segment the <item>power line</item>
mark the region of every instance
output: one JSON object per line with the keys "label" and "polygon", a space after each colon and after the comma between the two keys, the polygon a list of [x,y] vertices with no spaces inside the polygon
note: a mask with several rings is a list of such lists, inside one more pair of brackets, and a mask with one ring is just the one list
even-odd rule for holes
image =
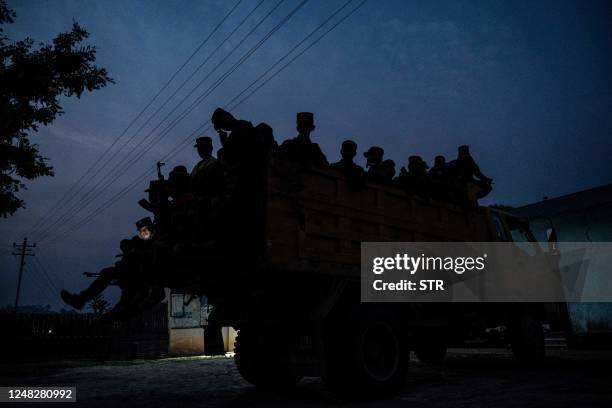
{"label": "power line", "polygon": [[54,290],[56,294],[59,294],[60,290],[58,288],[55,284],[49,273],[42,263],[38,258],[35,258],[35,263],[41,270],[45,277],[49,283],[50,287]]}
{"label": "power line", "polygon": [[[212,71],[193,88],[191,92],[183,98],[179,104],[160,121],[155,128],[150,131],[117,165],[123,167],[116,167],[110,171],[98,182],[78,201],[71,207],[59,218],[45,230],[40,232],[43,237],[53,230],[55,227],[66,223],[69,219],[73,218],[105,191],[129,169],[149,151],[182,120],[194,110],[201,101],[213,91],[229,76],[227,72],[212,86],[207,89],[204,96],[200,95],[197,99],[176,118],[155,138],[148,144],[146,148],[134,157],[129,157],[153,132],[160,127],[163,123],[197,88],[201,86],[204,82],[227,58],[237,50],[240,46],[285,0],[280,0],[264,18],[259,21],[222,60],[214,67]],[[263,45],[267,39],[283,25],[287,22],[290,17],[309,0],[304,0],[295,8],[261,40],[244,56],[232,67],[234,71],[257,49]],[[102,187],[100,187],[106,178],[110,178]]]}
{"label": "power line", "polygon": [[[111,144],[107,148],[102,154],[48,211],[42,216],[38,220],[30,229],[32,234],[39,230],[48,219],[48,215],[53,213],[56,209],[66,201],[67,203],[80,192],[85,185],[84,183],[76,192],[71,195],[70,192],[74,190],[102,160],[128,131],[163,92],[185,67],[210,39],[215,32],[220,28],[242,1],[238,0],[232,8],[213,29],[209,34],[196,48],[183,64],[179,67],[146,105]],[[65,199],[70,195],[68,200]]]}
{"label": "power line", "polygon": [[[231,109],[235,109],[244,102],[258,90],[279,74],[293,62],[316,44],[353,14],[367,2],[367,0],[363,0],[327,30],[312,42],[256,88],[244,98],[234,105]],[[146,179],[146,174],[152,170],[148,170],[143,174],[139,176],[129,185],[111,199],[99,207],[84,218],[70,230],[65,233],[60,239],[64,238],[72,232],[88,223],[94,218],[99,215],[112,204],[112,202],[122,197],[134,187]],[[308,35],[292,48],[246,88],[230,101],[227,105],[234,101],[247,90],[279,64],[289,55],[345,8],[349,4],[354,0],[349,0],[333,13],[322,23],[309,33]],[[164,161],[168,160],[185,148],[186,143],[190,141],[193,135],[210,129],[211,126],[205,123],[193,132],[173,149],[164,157]]]}
{"label": "power line", "polygon": [[53,301],[59,300],[59,305],[63,304],[63,300],[61,299],[59,290],[55,287],[47,274],[44,269],[41,269],[43,264],[37,263],[39,264],[34,263],[30,265],[32,270],[37,272],[42,279],[36,283],[43,285],[42,286],[46,289],[47,293],[51,296],[50,300]]}
{"label": "power line", "polygon": [[[112,182],[108,183],[108,178],[117,175],[123,175],[122,171],[118,166],[124,166],[128,162],[130,157],[142,144],[146,140],[154,133],[197,88],[201,85],[202,81],[190,92],[152,129],[135,145],[131,149],[126,155],[97,182],[79,199],[59,217],[49,226],[44,231],[38,231],[44,235],[50,231],[56,226],[67,220],[71,217],[73,211],[81,207],[85,207],[101,194],[100,190],[96,191],[100,185],[106,182],[106,186],[102,187],[103,192]],[[119,149],[119,151],[126,147],[157,115],[183,88],[233,35],[258,8],[266,0],[261,0],[242,21],[238,23],[234,29],[206,58],[157,109],[157,110],[146,119],[131,137],[127,139]],[[99,168],[91,178],[92,182],[108,164],[111,163],[113,159],[109,159],[103,166]]]}
{"label": "power line", "polygon": [[[110,180],[99,190],[79,209],[74,213],[68,218],[73,218],[85,208],[90,203],[104,192],[111,185],[125,174],[125,172],[135,164],[139,160],[156,144],[166,135],[182,120],[188,115],[205,99],[216,89],[277,31],[304,5],[309,1],[303,0],[256,44],[248,51],[228,70],[219,77],[216,82],[212,85],[202,94],[170,124],[164,130],[160,135],[151,141],[147,147],[134,158],[125,164],[115,172],[115,176]],[[68,220],[65,217],[56,224],[64,223]],[[41,241],[49,238],[42,236]],[[44,232],[47,233],[53,229],[51,228]]]}
{"label": "power line", "polygon": [[[244,102],[262,87],[279,74],[302,55],[346,20],[365,4],[368,0],[364,0],[342,17],[334,24],[284,65],[250,93],[233,106],[232,109],[236,108]],[[127,186],[104,204],[85,217],[70,230],[65,232],[60,239],[64,238],[72,232],[86,224],[99,215],[115,201],[121,198],[137,185],[141,183],[153,169],[150,169],[136,178]],[[256,82],[262,78],[296,49],[312,36],[341,11],[354,0],[349,0],[333,13],[321,24],[311,31],[308,35],[292,48],[246,88],[230,101],[228,104],[235,100],[247,90]],[[190,141],[193,135],[210,129],[211,125],[206,125],[207,121],[171,150],[162,160],[166,161],[173,157],[186,147],[186,143]]]}
{"label": "power line", "polygon": [[[228,102],[225,104],[227,106],[234,102],[257,82],[263,78],[289,55],[298,48],[337,15],[354,0],[348,0],[299,42],[293,47],[282,57],[278,60],[258,77],[247,87]],[[326,35],[334,29],[362,6],[367,0],[364,1],[342,18],[326,32],[318,38],[275,73],[265,81],[246,97],[235,105],[229,108],[230,110],[234,109],[245,101],[259,89],[280,73],[284,69],[322,39]]]}

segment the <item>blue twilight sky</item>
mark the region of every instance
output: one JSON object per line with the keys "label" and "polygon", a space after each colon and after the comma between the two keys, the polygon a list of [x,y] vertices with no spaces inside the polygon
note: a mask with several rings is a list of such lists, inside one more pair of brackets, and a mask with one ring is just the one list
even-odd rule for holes
{"label": "blue twilight sky", "polygon": [[[612,3],[603,1],[369,1],[338,27],[235,110],[236,117],[271,124],[278,142],[293,136],[296,111],[314,111],[317,128],[313,136],[332,162],[336,160],[342,139],[355,139],[361,152],[371,145],[381,145],[400,168],[411,154],[421,155],[430,163],[438,153],[453,159],[457,145],[468,143],[483,172],[495,180],[495,188],[486,202],[520,205],[612,182],[610,159],[612,155]],[[31,231],[33,226],[112,142],[230,10],[236,1],[95,1],[25,0],[8,2],[17,14],[17,22],[5,29],[10,39],[28,37],[47,42],[59,32],[69,30],[74,19],[91,32],[89,42],[98,46],[97,64],[106,67],[117,83],[79,99],[62,100],[66,114],[31,137],[55,167],[56,177],[31,181],[23,195],[29,207],[0,222],[0,306],[14,301],[17,262],[10,254],[10,243],[26,236],[39,243],[36,252],[40,265],[29,259],[24,280],[21,303],[61,305],[38,269],[45,268],[56,286],[77,290],[87,282],[80,274],[113,263],[119,240],[134,233],[133,221],[147,214],[135,204],[144,194],[144,181],[87,225],[59,241]],[[170,122],[299,4],[301,0],[264,0],[244,0],[116,147],[133,134],[134,138],[125,148],[113,150],[113,159],[98,177],[111,170],[144,137],[161,139],[140,161],[128,160],[134,165],[74,219],[63,219],[57,224],[65,229],[103,204],[208,120],[215,106],[223,106],[346,1],[310,0],[172,130],[162,133],[169,121],[161,121],[206,74],[210,78],[169,118]],[[145,121],[208,56],[209,60],[151,121]],[[191,167],[197,158],[189,143],[165,168],[181,163]],[[254,8],[253,13],[216,53],[210,54]],[[252,34],[231,54],[232,48],[252,30]],[[354,0],[339,16],[359,4]]]}

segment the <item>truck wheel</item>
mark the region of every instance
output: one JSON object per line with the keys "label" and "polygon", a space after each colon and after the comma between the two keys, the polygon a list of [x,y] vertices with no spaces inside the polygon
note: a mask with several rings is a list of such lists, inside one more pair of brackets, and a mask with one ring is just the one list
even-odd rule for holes
{"label": "truck wheel", "polygon": [[238,371],[245,380],[258,387],[274,390],[280,390],[288,388],[298,383],[302,378],[294,374],[292,370],[289,351],[284,350],[277,348],[270,333],[267,333],[247,327],[241,329],[238,333],[235,343],[235,361]]}
{"label": "truck wheel", "polygon": [[524,363],[535,363],[540,362],[544,359],[545,353],[545,346],[543,329],[539,319],[531,313],[526,312],[517,317],[510,327],[510,342],[513,353],[517,360]]}
{"label": "truck wheel", "polygon": [[429,338],[430,342],[416,345],[415,348],[415,354],[420,361],[426,363],[432,364],[439,363],[443,361],[446,355],[447,349],[446,344],[440,341],[437,341]]}
{"label": "truck wheel", "polygon": [[338,321],[328,330],[326,345],[326,363],[323,379],[330,388],[343,397],[350,399],[381,397],[397,392],[404,382],[408,366],[409,354],[409,349],[404,343],[399,325],[387,314],[373,311],[368,311],[343,325]]}

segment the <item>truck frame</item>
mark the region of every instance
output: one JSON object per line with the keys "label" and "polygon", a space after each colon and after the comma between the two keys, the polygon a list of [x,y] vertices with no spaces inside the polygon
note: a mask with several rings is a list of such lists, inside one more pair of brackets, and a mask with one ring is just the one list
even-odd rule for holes
{"label": "truck frame", "polygon": [[[272,167],[267,177],[265,199],[261,216],[265,219],[260,236],[265,244],[255,258],[241,256],[241,248],[235,248],[233,255],[202,268],[202,280],[196,290],[206,295],[214,308],[211,318],[216,325],[232,326],[239,331],[235,346],[236,364],[242,376],[251,383],[265,388],[281,388],[293,385],[304,376],[321,376],[334,391],[348,397],[378,396],[394,393],[404,382],[411,350],[423,361],[436,362],[443,359],[448,346],[459,342],[488,327],[507,327],[507,338],[516,357],[522,361],[537,361],[544,357],[544,340],[542,328],[545,308],[540,304],[414,303],[362,303],[360,299],[360,249],[362,241],[460,241],[470,242],[511,241],[519,226],[524,238],[537,244],[525,223],[506,213],[487,207],[468,209],[449,203],[419,196],[395,187],[366,183],[357,187],[341,172],[329,169],[314,169],[306,171],[279,171]],[[194,287],[183,289],[192,294]]]}

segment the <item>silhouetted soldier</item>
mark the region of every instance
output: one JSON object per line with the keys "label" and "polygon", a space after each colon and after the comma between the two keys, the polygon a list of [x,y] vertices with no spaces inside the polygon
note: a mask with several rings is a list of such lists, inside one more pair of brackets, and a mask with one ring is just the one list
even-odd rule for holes
{"label": "silhouetted soldier", "polygon": [[167,182],[164,180],[151,180],[148,187],[145,191],[148,195],[148,199],[142,199],[138,201],[139,205],[146,210],[154,214],[154,223],[159,231],[164,230],[167,226],[167,215],[169,203],[168,201]]}
{"label": "silhouetted soldier", "polygon": [[257,145],[257,139],[255,135],[255,129],[251,122],[236,119],[232,114],[220,108],[216,108],[211,118],[214,128],[218,132],[223,151],[224,159],[230,167],[247,163],[251,160],[251,156],[257,153],[252,150]]}
{"label": "silhouetted soldier", "polygon": [[379,167],[379,172],[382,179],[384,183],[391,184],[394,177],[396,173],[396,165],[394,161],[390,159],[386,159],[382,161]]}
{"label": "silhouetted soldier", "polygon": [[[193,230],[193,223],[195,217],[194,198],[191,187],[191,178],[185,166],[180,165],[174,167],[169,174],[168,180],[169,194],[172,199],[169,209],[169,213],[170,239],[174,242],[184,241],[188,239]],[[168,237],[163,238],[168,239]]]}
{"label": "silhouetted soldier", "polygon": [[368,181],[381,184],[391,184],[394,176],[395,176],[395,163],[391,160],[383,160],[384,155],[384,151],[380,146],[372,146],[363,154],[367,161],[366,167],[368,168],[366,177]]}
{"label": "silhouetted soldier", "polygon": [[435,156],[433,167],[429,170],[429,174],[433,181],[442,181],[446,176],[447,170],[447,166],[445,157],[441,155]]}
{"label": "silhouetted soldier", "polygon": [[224,180],[224,171],[220,162],[212,156],[213,147],[211,138],[204,136],[196,139],[195,146],[201,159],[194,167],[191,173],[191,184],[194,195],[199,198],[211,198],[220,196],[223,192]]}
{"label": "silhouetted soldier", "polygon": [[140,269],[141,259],[149,243],[155,239],[155,228],[151,219],[147,217],[139,220],[136,224],[140,238],[125,239],[121,241],[120,246],[122,252],[120,260],[116,262],[114,266],[105,268],[101,270],[98,277],[84,290],[76,295],[64,290],[60,293],[62,300],[67,304],[79,310],[88,302],[101,293],[111,284],[116,283],[122,291],[120,300],[109,313],[118,316],[128,311],[126,305],[131,304],[141,291],[155,297],[153,304],[163,299],[163,290],[159,288],[153,289],[141,283]]}
{"label": "silhouetted soldier", "polygon": [[281,144],[278,150],[278,157],[282,160],[293,162],[299,164],[301,168],[306,169],[313,167],[324,167],[328,165],[328,161],[317,143],[312,142],[310,138],[310,133],[315,129],[313,113],[309,112],[299,112],[297,115],[297,124],[296,128],[298,132],[298,136],[292,139],[288,139]]}
{"label": "silhouetted soldier", "polygon": [[463,145],[458,147],[458,155],[457,159],[450,162],[448,166],[451,176],[458,187],[467,192],[468,188],[471,186],[476,186],[477,190],[474,195],[476,199],[485,197],[492,189],[492,180],[483,174],[469,152],[469,146]]}
{"label": "silhouetted soldier", "polygon": [[413,155],[409,157],[408,164],[408,171],[404,167],[400,170],[400,174],[396,180],[397,184],[403,188],[409,191],[425,196],[429,196],[429,177],[427,171],[429,167],[425,161],[419,156]]}
{"label": "silhouetted soldier", "polygon": [[[272,130],[267,124],[259,124],[256,128],[248,121],[238,120],[225,110],[217,108],[213,114],[211,120],[215,129],[218,133],[223,147],[223,154],[226,165],[226,180],[225,199],[223,207],[224,216],[221,217],[224,228],[219,228],[220,240],[227,242],[241,240],[252,243],[255,235],[262,231],[263,219],[261,214],[265,200],[266,172],[271,149],[275,144]],[[248,249],[260,250],[253,245],[248,245]]]}
{"label": "silhouetted soldier", "polygon": [[456,188],[451,181],[449,171],[449,167],[444,156],[439,155],[434,158],[434,166],[430,169],[428,173],[430,181],[429,192],[430,190],[432,196],[444,200],[452,200],[453,197],[457,195]]}
{"label": "silhouetted soldier", "polygon": [[340,153],[341,155],[341,160],[330,165],[331,169],[340,170],[345,174],[350,185],[356,188],[362,186],[365,179],[365,173],[363,167],[357,165],[354,161],[357,151],[357,144],[351,140],[346,140],[342,142]]}

